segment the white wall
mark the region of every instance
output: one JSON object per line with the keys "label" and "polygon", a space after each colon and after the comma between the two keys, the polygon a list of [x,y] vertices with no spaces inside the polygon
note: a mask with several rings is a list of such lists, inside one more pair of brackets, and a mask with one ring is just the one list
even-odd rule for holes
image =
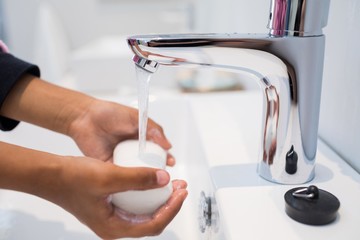
{"label": "white wall", "polygon": [[149,33],[162,32],[166,33],[173,32],[180,32],[188,30],[186,13],[191,13],[189,2],[194,0],[151,0],[153,1],[139,0],[136,1],[128,0],[43,0],[3,0],[3,10],[6,23],[6,31],[8,44],[14,54],[28,61],[33,61],[34,34],[36,27],[36,21],[39,3],[44,2],[50,3],[56,10],[61,20],[68,35],[71,48],[76,48],[97,38],[104,35],[115,34]]}
{"label": "white wall", "polygon": [[129,0],[63,0],[46,0],[52,4],[59,13],[65,28],[68,32],[72,46],[76,48],[103,35],[116,34],[122,35],[135,34],[157,33],[181,32],[187,30],[184,24],[187,20],[184,13],[187,9],[189,1],[173,0],[151,0],[153,1],[139,0],[135,1]]}
{"label": "white wall", "polygon": [[2,0],[0,0],[0,39],[1,39],[5,40],[5,36],[3,26],[4,28],[3,19],[3,5]]}
{"label": "white wall", "polygon": [[18,56],[23,59],[30,61],[32,60],[32,47],[34,43],[33,33],[35,29],[36,11],[38,4],[41,0],[3,0],[3,13],[5,26],[6,36],[7,43],[12,53]]}
{"label": "white wall", "polygon": [[254,33],[263,33],[267,32],[266,28],[270,6],[270,0],[221,0],[223,1],[215,0],[196,0],[196,6],[195,29],[202,32],[216,32],[231,33],[235,32]]}
{"label": "white wall", "polygon": [[[133,86],[135,76],[131,59],[131,52],[128,48],[125,40],[125,36],[136,34],[157,33],[171,33],[188,32],[191,24],[192,0],[140,0],[134,1],[128,0],[3,0],[4,5],[7,39],[11,52],[18,57],[40,66],[43,78],[54,83],[89,93],[111,91],[116,91],[120,88]],[[165,79],[174,74],[175,70],[171,70],[167,75],[159,74],[153,79],[161,79],[161,81],[153,81],[159,85],[168,87],[169,84],[163,84]],[[175,87],[176,81],[165,81]],[[98,84],[100,78],[103,84]]]}
{"label": "white wall", "polygon": [[360,173],[360,73],[360,0],[332,0],[330,9],[328,26],[324,31],[327,37],[322,96],[320,124],[319,134],[321,138],[329,144],[334,150],[351,164]]}

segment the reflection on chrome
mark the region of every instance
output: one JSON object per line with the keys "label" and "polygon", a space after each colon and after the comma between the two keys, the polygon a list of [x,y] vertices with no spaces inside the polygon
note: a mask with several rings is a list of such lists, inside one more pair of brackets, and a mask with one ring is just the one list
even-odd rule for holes
{"label": "reflection on chrome", "polygon": [[[246,74],[258,82],[264,94],[262,133],[258,169],[260,176],[271,181],[286,184],[299,184],[310,181],[314,176],[314,168],[316,152],[322,76],[325,38],[322,34],[322,29],[326,24],[330,0],[310,0],[306,1],[296,0],[271,0],[269,25],[270,33],[262,35],[252,34],[190,34],[133,36],[128,38],[128,43],[135,55],[134,59],[135,63],[151,72],[155,72],[159,65],[196,66],[206,66]],[[296,154],[286,156],[291,148]]]}
{"label": "reflection on chrome", "polygon": [[266,111],[264,120],[265,120],[264,126],[263,151],[263,156],[262,160],[268,161],[269,165],[273,164],[276,151],[277,143],[277,139],[276,135],[278,127],[279,113],[279,108],[280,100],[275,87],[274,86],[270,86],[264,89],[265,97],[265,103],[268,106],[264,107],[265,112]]}

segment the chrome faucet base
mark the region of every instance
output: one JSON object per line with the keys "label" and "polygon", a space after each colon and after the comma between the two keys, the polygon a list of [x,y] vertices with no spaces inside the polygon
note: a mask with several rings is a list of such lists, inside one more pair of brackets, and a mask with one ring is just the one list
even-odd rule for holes
{"label": "chrome faucet base", "polygon": [[[293,9],[295,4],[309,4],[296,9],[311,11],[309,6],[328,7],[329,1],[325,0],[321,1],[273,0],[270,17],[271,29],[270,33],[262,35],[252,34],[191,34],[135,36],[128,38],[128,43],[135,55],[134,61],[141,66],[149,71],[154,72],[159,65],[198,66],[206,66],[249,75],[256,79],[263,93],[263,118],[259,158],[258,172],[260,176],[270,181],[283,184],[300,184],[311,181],[314,176],[314,172],[317,144],[321,88],[324,54],[325,38],[321,33],[321,27],[324,27],[324,21],[316,22],[315,27],[307,22],[301,25],[296,24],[290,29],[279,29],[278,27],[292,25],[284,24],[277,25],[273,23],[290,21],[295,17],[289,16],[284,19],[275,19],[275,15],[282,10],[289,14],[300,14],[295,11],[287,11],[288,8]],[[314,5],[307,3],[313,1],[318,2]],[[300,20],[308,19],[304,17]]]}

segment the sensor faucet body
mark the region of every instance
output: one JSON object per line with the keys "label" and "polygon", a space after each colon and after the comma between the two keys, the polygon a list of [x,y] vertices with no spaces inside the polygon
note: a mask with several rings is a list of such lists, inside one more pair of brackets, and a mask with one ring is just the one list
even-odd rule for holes
{"label": "sensor faucet body", "polygon": [[133,59],[136,64],[148,71],[155,72],[159,65],[194,66],[206,66],[245,74],[258,82],[263,93],[263,114],[258,171],[260,176],[270,181],[283,184],[299,184],[307,182],[313,179],[317,145],[319,116],[325,40],[322,30],[326,23],[330,0],[272,0],[270,9],[269,34],[188,34],[132,36],[128,38],[128,43],[135,55]]}

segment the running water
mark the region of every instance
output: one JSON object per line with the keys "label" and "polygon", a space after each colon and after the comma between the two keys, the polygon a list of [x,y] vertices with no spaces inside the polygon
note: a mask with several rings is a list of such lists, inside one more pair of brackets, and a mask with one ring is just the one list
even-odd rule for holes
{"label": "running water", "polygon": [[138,83],[138,100],[139,122],[139,153],[140,157],[145,151],[146,145],[146,134],[147,130],[148,114],[149,91],[149,84],[151,76],[151,73],[137,66],[135,66],[136,71],[136,75]]}

